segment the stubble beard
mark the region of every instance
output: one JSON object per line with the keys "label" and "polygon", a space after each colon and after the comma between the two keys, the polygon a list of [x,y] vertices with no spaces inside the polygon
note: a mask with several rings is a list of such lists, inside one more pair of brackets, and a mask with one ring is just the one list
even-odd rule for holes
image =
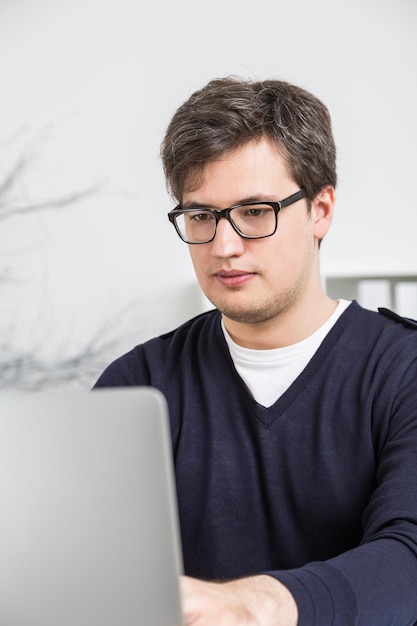
{"label": "stubble beard", "polygon": [[294,288],[287,290],[274,298],[260,302],[259,299],[245,299],[245,301],[239,301],[239,298],[212,298],[207,296],[210,301],[224,316],[235,322],[244,324],[259,325],[267,324],[281,317],[285,314],[294,306],[297,299],[298,290]]}

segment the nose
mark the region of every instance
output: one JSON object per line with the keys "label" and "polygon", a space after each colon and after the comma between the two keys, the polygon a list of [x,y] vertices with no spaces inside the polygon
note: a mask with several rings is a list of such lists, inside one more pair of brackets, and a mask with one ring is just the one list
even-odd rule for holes
{"label": "nose", "polygon": [[217,258],[227,258],[235,256],[240,256],[244,250],[244,240],[234,229],[228,220],[222,217],[217,224],[215,239],[211,243],[211,255]]}

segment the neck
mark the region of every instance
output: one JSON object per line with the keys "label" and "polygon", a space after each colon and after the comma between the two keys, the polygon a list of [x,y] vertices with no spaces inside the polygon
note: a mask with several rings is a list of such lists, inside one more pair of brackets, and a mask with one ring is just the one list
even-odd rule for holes
{"label": "neck", "polygon": [[223,319],[226,329],[234,342],[243,347],[260,350],[279,348],[295,344],[311,335],[327,321],[337,307],[337,302],[328,297],[320,287],[319,293],[315,294],[315,298],[307,302],[303,301],[295,304],[271,318],[257,323],[244,323],[233,320],[223,315]]}

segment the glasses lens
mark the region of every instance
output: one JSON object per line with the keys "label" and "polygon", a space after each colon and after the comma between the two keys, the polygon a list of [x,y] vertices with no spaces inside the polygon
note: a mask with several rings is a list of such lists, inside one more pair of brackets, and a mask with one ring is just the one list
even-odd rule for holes
{"label": "glasses lens", "polygon": [[277,224],[277,217],[273,207],[267,204],[258,203],[260,204],[252,204],[245,206],[239,206],[232,209],[230,213],[230,217],[238,230],[245,236],[253,238],[265,237],[271,235],[275,232]]}
{"label": "glasses lens", "polygon": [[181,236],[186,242],[193,243],[202,243],[211,240],[214,235],[216,227],[216,221],[214,216],[208,211],[185,211],[184,213],[177,215],[175,219],[177,228],[181,234]]}

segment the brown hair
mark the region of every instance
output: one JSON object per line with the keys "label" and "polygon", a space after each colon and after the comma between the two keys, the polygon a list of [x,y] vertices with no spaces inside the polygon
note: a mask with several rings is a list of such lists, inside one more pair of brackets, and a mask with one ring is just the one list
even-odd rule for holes
{"label": "brown hair", "polygon": [[168,126],[161,148],[161,155],[168,189],[178,202],[185,191],[197,188],[201,182],[206,164],[247,143],[264,137],[272,140],[287,163],[289,172],[298,185],[306,190],[308,199],[312,201],[319,191],[328,185],[336,186],[336,152],[328,109],[320,100],[307,91],[290,83],[278,80],[253,81],[232,77],[213,79],[205,87],[195,92],[177,109]]}

